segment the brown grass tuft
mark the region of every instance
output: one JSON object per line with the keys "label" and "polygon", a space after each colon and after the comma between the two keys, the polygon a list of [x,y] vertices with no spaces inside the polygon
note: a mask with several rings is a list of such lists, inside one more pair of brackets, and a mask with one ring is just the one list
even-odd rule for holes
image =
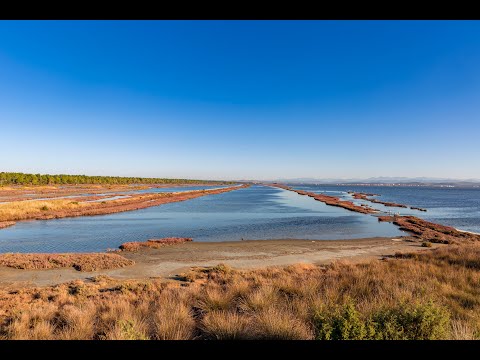
{"label": "brown grass tuft", "polygon": [[255,338],[250,328],[250,319],[235,312],[219,310],[215,310],[206,314],[201,323],[201,330],[203,333],[203,337],[207,339],[228,340],[242,340]]}
{"label": "brown grass tuft", "polygon": [[258,335],[257,336],[262,339],[275,340],[302,340],[313,339],[313,333],[305,323],[300,320],[291,313],[275,307],[270,307],[260,311],[259,313],[255,315],[255,331]]}

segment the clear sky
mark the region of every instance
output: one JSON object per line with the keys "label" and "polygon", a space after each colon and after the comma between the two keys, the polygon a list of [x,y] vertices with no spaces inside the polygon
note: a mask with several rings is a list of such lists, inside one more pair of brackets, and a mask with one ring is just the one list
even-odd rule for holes
{"label": "clear sky", "polygon": [[472,21],[100,21],[0,21],[0,171],[136,176],[228,179],[319,178],[363,178],[377,176],[480,178],[480,22]]}

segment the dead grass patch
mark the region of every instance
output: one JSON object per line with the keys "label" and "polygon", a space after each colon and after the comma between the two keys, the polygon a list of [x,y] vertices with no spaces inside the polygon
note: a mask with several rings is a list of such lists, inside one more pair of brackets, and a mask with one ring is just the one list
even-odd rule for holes
{"label": "dead grass patch", "polygon": [[78,271],[92,271],[104,269],[112,269],[126,267],[134,264],[134,261],[125,258],[117,254],[105,253],[88,253],[42,254],[32,254],[10,253],[0,254],[0,266],[4,266],[19,269],[44,269],[67,268],[71,267]]}

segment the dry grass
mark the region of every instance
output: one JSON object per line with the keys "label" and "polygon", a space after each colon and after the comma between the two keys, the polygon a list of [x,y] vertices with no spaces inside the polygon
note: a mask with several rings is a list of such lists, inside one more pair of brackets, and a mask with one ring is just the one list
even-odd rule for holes
{"label": "dry grass", "polygon": [[245,316],[242,316],[236,312],[232,311],[214,310],[207,313],[202,319],[200,327],[204,338],[208,339],[225,340],[242,340],[255,338],[251,330],[251,319]]}
{"label": "dry grass", "polygon": [[0,254],[0,266],[4,266],[19,269],[36,269],[73,268],[79,271],[92,271],[104,269],[110,269],[121,268],[132,265],[135,262],[116,254],[106,253],[87,253],[83,254],[79,253],[51,254],[32,254],[10,253]]}
{"label": "dry grass", "polygon": [[207,269],[194,269],[184,276],[192,282],[166,281],[156,279],[145,281],[121,281],[102,276],[87,282],[78,281],[52,287],[11,290],[0,290],[0,337],[10,339],[273,339],[480,339],[480,244],[458,246],[450,245],[435,249],[426,249],[418,254],[402,255],[383,261],[378,260],[357,264],[338,262],[323,267],[307,265],[239,271],[221,265]]}
{"label": "dry grass", "polygon": [[120,250],[125,251],[137,251],[143,248],[160,248],[166,246],[185,243],[194,240],[191,238],[187,238],[169,237],[171,238],[154,239],[148,240],[145,242],[130,242],[124,243],[119,246]]}
{"label": "dry grass", "polygon": [[58,199],[56,200],[21,201],[16,201],[0,204],[0,221],[15,221],[34,218],[38,216],[43,216],[46,212],[51,213],[61,211],[77,210],[80,208],[89,205],[84,203],[79,203],[75,204],[71,199],[66,200],[64,199]]}

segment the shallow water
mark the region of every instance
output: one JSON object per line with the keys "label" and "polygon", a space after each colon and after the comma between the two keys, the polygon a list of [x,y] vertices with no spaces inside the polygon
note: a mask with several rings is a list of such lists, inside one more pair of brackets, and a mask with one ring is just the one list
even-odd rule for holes
{"label": "shallow water", "polygon": [[[374,208],[384,211],[391,211],[405,215],[414,215],[429,221],[451,226],[463,230],[480,233],[480,188],[419,187],[397,186],[393,187],[389,186],[345,186],[323,185],[291,185],[292,188],[319,193],[325,192],[328,195],[340,197],[358,204],[368,204]],[[376,204],[359,200],[353,200],[348,191],[380,194],[380,196],[373,198],[383,201],[393,202],[427,209],[427,212],[402,208],[392,207],[386,207],[380,204]]]}
{"label": "shallow water", "polygon": [[285,239],[289,238],[306,239],[348,239],[381,236],[400,236],[405,234],[389,223],[379,223],[374,216],[360,214],[343,209],[329,206],[305,196],[281,189],[261,186],[253,186],[248,188],[139,210],[107,215],[69,218],[41,221],[19,222],[15,226],[0,230],[0,252],[78,252],[103,251],[109,248],[116,248],[122,243],[129,241],[144,241],[148,239],[172,236],[191,237],[196,241],[221,241],[249,239]]}

